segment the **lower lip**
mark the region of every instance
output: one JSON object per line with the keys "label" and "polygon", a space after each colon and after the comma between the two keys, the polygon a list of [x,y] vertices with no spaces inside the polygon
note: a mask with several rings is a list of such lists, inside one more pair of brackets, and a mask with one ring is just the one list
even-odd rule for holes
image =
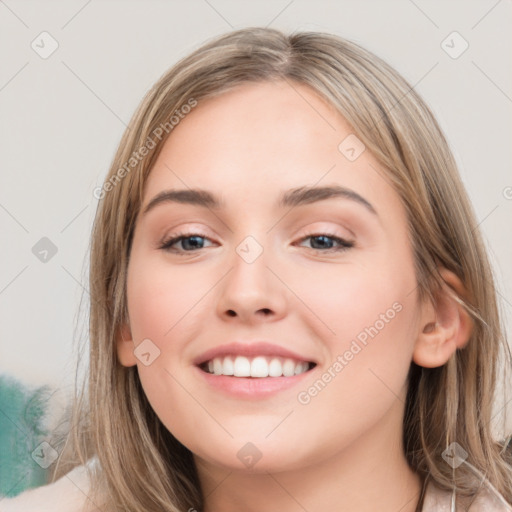
{"label": "lower lip", "polygon": [[288,377],[269,377],[263,378],[237,377],[211,374],[202,370],[196,366],[196,370],[200,373],[208,385],[230,396],[235,397],[249,399],[258,399],[268,397],[291,388],[301,382],[304,378],[312,373],[312,369],[301,374]]}

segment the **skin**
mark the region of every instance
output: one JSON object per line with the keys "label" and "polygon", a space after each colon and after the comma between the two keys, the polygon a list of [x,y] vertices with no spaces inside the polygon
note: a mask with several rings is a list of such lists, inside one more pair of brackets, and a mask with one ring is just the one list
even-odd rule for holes
{"label": "skin", "polygon": [[[329,509],[352,511],[415,511],[421,480],[408,466],[402,448],[402,421],[410,360],[427,367],[441,366],[470,337],[470,318],[441,289],[436,306],[418,301],[413,253],[409,239],[405,212],[399,197],[367,149],[352,163],[337,148],[352,131],[343,118],[306,86],[277,82],[245,85],[201,103],[176,126],[153,167],[146,186],[142,209],[161,191],[173,188],[203,188],[222,197],[227,207],[217,212],[197,205],[162,203],[137,219],[128,271],[128,305],[130,324],[123,327],[117,346],[119,361],[126,366],[137,365],[143,388],[154,410],[168,430],[193,452],[205,497],[205,511],[317,511]],[[193,359],[208,349],[238,339],[267,340],[313,358],[318,364],[300,385],[258,401],[230,398],[206,385],[193,366]],[[396,302],[402,308],[308,404],[299,403],[297,396],[323,375],[363,329],[374,324]],[[335,185],[352,189],[371,203],[378,215],[350,199],[334,198],[294,208],[279,209],[276,198],[290,187]],[[317,240],[305,236],[326,233],[355,242],[352,248],[329,254]],[[200,233],[199,250],[179,241],[174,247],[183,255],[160,249],[162,242],[179,232]],[[249,265],[235,249],[250,234],[263,247],[263,253]],[[147,367],[136,358],[133,350],[147,337],[160,349],[160,355]],[[236,455],[247,442],[252,442],[263,456],[253,467],[246,467]],[[456,277],[443,269],[443,276],[450,286],[463,291]],[[333,239],[328,238],[329,247],[339,247]]]}

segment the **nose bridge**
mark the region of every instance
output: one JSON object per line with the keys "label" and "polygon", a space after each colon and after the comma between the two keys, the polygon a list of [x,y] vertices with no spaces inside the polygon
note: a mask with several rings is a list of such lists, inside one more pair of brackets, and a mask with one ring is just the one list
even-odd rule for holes
{"label": "nose bridge", "polygon": [[271,261],[273,259],[269,245],[271,245],[263,227],[244,236],[240,242],[234,247],[234,253],[230,259],[230,271],[226,276],[226,280],[223,285],[219,302],[219,313],[239,316],[246,319],[260,311],[269,312],[279,315],[283,308],[284,298],[280,289],[280,282],[266,265],[272,267]]}
{"label": "nose bridge", "polygon": [[245,237],[236,247],[235,251],[240,258],[247,264],[250,265],[260,258],[264,252],[264,244],[266,245],[268,250],[267,236],[263,241],[260,242],[263,236],[259,234],[255,236],[251,234]]}
{"label": "nose bridge", "polygon": [[[244,209],[240,204],[239,214],[236,222],[232,227],[232,234],[235,241],[234,248],[235,253],[233,256],[232,262],[239,268],[244,268],[244,264],[252,267],[256,262],[258,271],[263,270],[259,267],[264,267],[264,263],[271,259],[271,241],[274,231],[269,231],[268,227],[269,223],[269,219],[261,212],[267,211],[267,206],[260,201],[252,205]],[[247,268],[251,273],[256,270]],[[260,212],[255,216],[253,212]],[[244,200],[247,206],[248,201]]]}
{"label": "nose bridge", "polygon": [[262,292],[262,289],[268,286],[268,275],[269,271],[267,267],[270,255],[266,237],[265,240],[259,231],[257,235],[253,230],[253,234],[246,235],[234,248],[234,253],[230,260],[232,268],[229,279],[230,283],[238,292],[244,296],[256,296]]}

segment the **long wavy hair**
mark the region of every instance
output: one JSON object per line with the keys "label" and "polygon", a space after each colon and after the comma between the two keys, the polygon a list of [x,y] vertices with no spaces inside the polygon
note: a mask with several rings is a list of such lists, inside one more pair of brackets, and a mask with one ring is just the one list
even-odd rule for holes
{"label": "long wavy hair", "polygon": [[[141,385],[136,367],[123,367],[117,359],[116,344],[121,325],[128,321],[126,279],[134,226],[142,201],[146,181],[165,140],[172,135],[171,116],[188,111],[185,106],[222,93],[243,83],[284,80],[293,88],[297,83],[308,86],[335,108],[378,161],[395,188],[405,208],[414,252],[419,298],[433,299],[443,280],[438,270],[441,266],[455,273],[466,288],[464,297],[452,293],[470,314],[475,326],[466,347],[457,350],[446,364],[438,368],[421,368],[411,361],[403,426],[403,443],[406,457],[412,469],[420,475],[425,486],[429,482],[447,491],[456,488],[459,496],[473,498],[484,478],[512,504],[512,456],[507,447],[506,432],[493,433],[493,407],[498,379],[507,375],[512,361],[500,318],[494,279],[470,201],[462,183],[448,143],[428,106],[398,72],[372,53],[340,37],[326,33],[306,32],[287,34],[274,29],[248,28],[217,36],[178,62],[158,80],[141,102],[124,133],[100,193],[90,246],[90,306],[88,320],[88,368],[81,380],[77,377],[74,400],[69,413],[69,433],[61,442],[61,455],[52,475],[52,481],[96,455],[100,467],[90,471],[91,489],[108,498],[102,511],[120,510],[133,512],[203,510],[204,502],[192,453],[172,436],[151,408]],[[465,463],[454,469],[442,458],[442,452],[455,441],[468,453]]]}

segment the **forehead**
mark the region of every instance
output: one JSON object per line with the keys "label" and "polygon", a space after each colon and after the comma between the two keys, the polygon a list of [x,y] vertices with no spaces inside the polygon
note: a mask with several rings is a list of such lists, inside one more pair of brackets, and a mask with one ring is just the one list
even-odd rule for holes
{"label": "forehead", "polygon": [[[345,132],[350,133],[350,128],[331,106],[322,100],[308,87],[284,81],[243,84],[214,98],[199,101],[198,106],[180,122],[166,142],[164,149],[178,156],[181,148],[194,151],[194,159],[207,161],[211,154],[223,159],[223,166],[230,167],[241,161],[247,168],[249,158],[257,158],[258,162],[271,161],[272,157],[286,153],[288,161],[304,161],[304,157],[309,156],[307,161],[318,165],[318,158],[324,154],[324,160],[331,159],[329,155],[337,146],[336,142]],[[285,168],[274,161],[269,171],[276,171]],[[332,124],[333,118],[337,118],[337,124]]]}
{"label": "forehead", "polygon": [[[374,204],[384,203],[385,209],[400,208],[399,198],[387,181],[377,162],[369,152],[364,149],[357,159],[347,158],[346,147],[359,143],[349,125],[337,111],[307,86],[286,81],[244,84],[213,98],[202,101],[174,127],[152,169],[145,188],[144,203],[165,189],[201,188],[209,190],[230,204],[247,205],[248,201],[257,200],[259,205],[276,203],[285,190],[305,186],[338,184],[355,191]],[[357,151],[361,151],[362,146],[354,146]]]}

